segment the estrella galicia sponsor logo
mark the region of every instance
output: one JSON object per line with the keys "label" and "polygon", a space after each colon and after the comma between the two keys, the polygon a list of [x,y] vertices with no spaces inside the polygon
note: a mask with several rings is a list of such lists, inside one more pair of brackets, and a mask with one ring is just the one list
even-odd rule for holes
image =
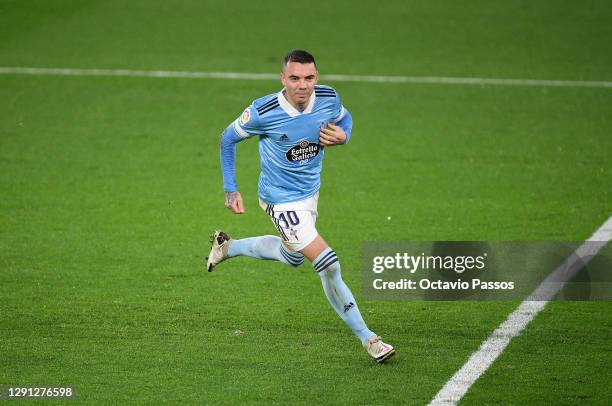
{"label": "estrella galicia sponsor logo", "polygon": [[311,161],[319,154],[320,150],[319,144],[314,143],[310,143],[305,140],[298,143],[300,144],[294,146],[286,152],[286,156],[287,160],[293,164],[297,165],[301,165],[306,164]]}

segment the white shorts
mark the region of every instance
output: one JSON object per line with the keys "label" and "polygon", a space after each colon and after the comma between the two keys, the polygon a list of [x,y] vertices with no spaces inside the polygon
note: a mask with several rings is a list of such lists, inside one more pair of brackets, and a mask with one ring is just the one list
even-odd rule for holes
{"label": "white shorts", "polygon": [[306,247],[317,237],[318,233],[315,227],[317,215],[318,193],[313,196],[304,200],[294,202],[278,204],[269,204],[259,199],[260,206],[268,215],[277,229],[284,244],[287,248],[293,251],[298,251]]}

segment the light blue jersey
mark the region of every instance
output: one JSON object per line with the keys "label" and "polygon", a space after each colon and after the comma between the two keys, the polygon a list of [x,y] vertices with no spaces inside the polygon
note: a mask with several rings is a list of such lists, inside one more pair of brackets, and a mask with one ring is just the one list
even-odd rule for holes
{"label": "light blue jersey", "polygon": [[[303,200],[317,193],[320,187],[320,178],[324,150],[319,144],[319,130],[330,122],[342,126],[349,139],[352,123],[349,112],[342,106],[339,96],[332,87],[317,85],[304,111],[299,111],[288,102],[281,91],[255,100],[234,123],[229,126],[224,135],[229,141],[222,139],[222,147],[221,160],[223,169],[225,191],[236,190],[234,176],[235,142],[254,136],[259,136],[259,149],[261,160],[261,169],[258,192],[260,199],[268,203],[277,204]],[[234,133],[239,137],[233,136],[227,132]]]}

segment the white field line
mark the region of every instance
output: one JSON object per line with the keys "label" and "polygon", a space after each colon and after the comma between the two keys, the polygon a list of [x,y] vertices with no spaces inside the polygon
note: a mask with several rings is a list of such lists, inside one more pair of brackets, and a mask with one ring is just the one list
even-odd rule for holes
{"label": "white field line", "polygon": [[[337,74],[320,75],[322,81],[351,82],[390,83],[445,84],[486,86],[484,85],[516,86],[564,87],[612,88],[612,81],[549,80],[513,79],[487,78],[455,77],[405,76],[348,75]],[[131,77],[170,78],[201,79],[257,80],[279,80],[279,74],[265,73],[176,71],[113,69],[81,69],[59,68],[11,67],[0,67],[0,74],[11,75],[40,75],[63,76],[108,76]]]}
{"label": "white field line", "polygon": [[550,274],[492,334],[483,342],[478,350],[474,352],[461,369],[457,371],[428,405],[455,405],[465,394],[471,386],[490,366],[505,349],[513,337],[519,335],[529,323],[578,271],[592,259],[612,238],[612,217],[610,217],[599,229],[568,258]]}

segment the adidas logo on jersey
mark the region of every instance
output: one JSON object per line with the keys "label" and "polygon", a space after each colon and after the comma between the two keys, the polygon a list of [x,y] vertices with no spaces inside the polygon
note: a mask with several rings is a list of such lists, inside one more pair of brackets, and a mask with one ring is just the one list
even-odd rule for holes
{"label": "adidas logo on jersey", "polygon": [[289,137],[285,134],[283,134],[280,138],[279,140],[282,141],[289,141]]}

